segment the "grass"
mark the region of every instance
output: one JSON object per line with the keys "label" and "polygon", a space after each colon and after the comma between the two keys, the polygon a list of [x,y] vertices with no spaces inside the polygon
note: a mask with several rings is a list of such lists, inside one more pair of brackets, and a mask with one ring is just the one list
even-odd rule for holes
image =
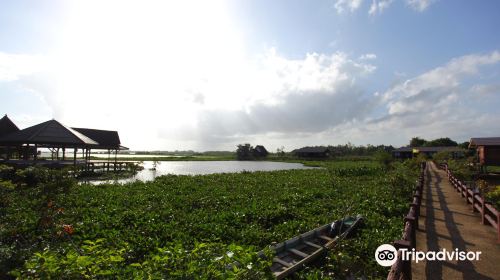
{"label": "grass", "polygon": [[[402,231],[402,219],[407,210],[416,173],[415,165],[408,166],[400,164],[388,172],[372,161],[348,161],[326,162],[310,162],[325,169],[203,175],[199,176],[163,176],[150,183],[137,182],[121,185],[90,185],[74,186],[46,195],[43,182],[33,187],[21,187],[7,193],[0,222],[1,230],[0,267],[4,276],[9,271],[20,278],[82,278],[86,277],[135,278],[205,279],[246,278],[266,278],[269,261],[256,258],[257,252],[274,242],[280,242],[306,231],[340,218],[348,207],[352,207],[350,214],[361,214],[366,217],[366,225],[355,238],[346,240],[319,265],[308,267],[296,276],[300,279],[342,278],[353,275],[358,277],[385,278],[388,270],[377,265],[372,256],[378,245],[400,238]],[[228,270],[227,266],[235,260],[244,265],[239,269]]]}

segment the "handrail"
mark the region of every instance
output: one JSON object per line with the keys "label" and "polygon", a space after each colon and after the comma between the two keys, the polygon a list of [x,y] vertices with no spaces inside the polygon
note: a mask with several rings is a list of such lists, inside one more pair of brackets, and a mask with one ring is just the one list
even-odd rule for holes
{"label": "handrail", "polygon": [[410,208],[408,213],[404,219],[404,230],[402,235],[402,239],[393,242],[394,247],[398,250],[398,255],[396,262],[391,267],[391,269],[387,277],[387,280],[405,279],[412,279],[411,266],[411,260],[402,260],[401,252],[399,250],[404,248],[410,250],[416,248],[416,231],[418,228],[418,220],[420,212],[424,182],[424,173],[426,165],[424,161],[420,167],[420,173],[414,192],[412,203],[410,203]]}
{"label": "handrail", "polygon": [[492,204],[486,201],[483,195],[476,192],[472,188],[455,177],[452,171],[448,167],[447,163],[443,163],[438,166],[446,172],[450,183],[456,190],[465,200],[467,204],[471,204],[472,211],[480,213],[483,226],[484,225],[489,225],[493,227],[497,230],[498,239],[497,240],[500,244],[500,215],[499,210],[495,208]]}

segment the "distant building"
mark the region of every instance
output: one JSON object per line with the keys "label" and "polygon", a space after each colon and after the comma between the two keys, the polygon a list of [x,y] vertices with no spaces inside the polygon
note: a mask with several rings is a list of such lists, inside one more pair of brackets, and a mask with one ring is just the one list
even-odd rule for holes
{"label": "distant building", "polygon": [[439,152],[446,151],[451,153],[453,158],[464,157],[464,150],[458,147],[454,146],[448,146],[446,147],[403,147],[393,150],[392,153],[394,158],[403,159],[410,159],[419,154],[423,154],[427,156],[427,157],[431,157],[435,154]]}
{"label": "distant building", "polygon": [[329,148],[325,147],[302,147],[304,148],[297,149],[293,151],[292,151],[297,157],[306,158],[326,158],[330,156],[331,152]]}
{"label": "distant building", "polygon": [[266,149],[263,145],[258,145],[254,147],[253,153],[255,158],[259,158],[266,157],[268,155],[268,151]]}
{"label": "distant building", "polygon": [[476,148],[478,158],[480,165],[500,165],[500,137],[490,137],[486,138],[471,138],[469,148]]}

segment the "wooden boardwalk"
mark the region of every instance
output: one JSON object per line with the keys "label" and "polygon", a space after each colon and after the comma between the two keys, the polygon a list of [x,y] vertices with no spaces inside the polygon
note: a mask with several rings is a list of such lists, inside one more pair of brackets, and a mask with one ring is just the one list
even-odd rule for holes
{"label": "wooden boardwalk", "polygon": [[497,233],[495,229],[489,226],[482,225],[480,215],[472,212],[471,208],[449,183],[445,172],[437,168],[432,162],[428,162],[425,174],[425,183],[421,208],[420,210],[421,216],[419,223],[419,229],[416,234],[417,251],[439,251],[444,248],[451,253],[456,248],[461,251],[481,251],[480,261],[447,261],[424,261],[417,263],[412,262],[412,279],[500,279],[500,245],[497,241]]}

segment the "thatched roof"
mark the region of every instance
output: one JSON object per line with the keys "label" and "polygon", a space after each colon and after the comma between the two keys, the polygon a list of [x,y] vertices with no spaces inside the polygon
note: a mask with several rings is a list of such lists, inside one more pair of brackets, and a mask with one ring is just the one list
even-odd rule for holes
{"label": "thatched roof", "polygon": [[19,131],[19,129],[10,119],[10,118],[6,115],[0,119],[0,137],[2,137],[17,131]]}
{"label": "thatched roof", "polygon": [[116,149],[125,150],[129,148],[121,146],[119,135],[117,131],[102,130],[85,128],[71,128],[90,138],[95,141],[99,144],[97,149]]}
{"label": "thatched roof", "polygon": [[0,138],[0,143],[11,144],[37,144],[50,146],[51,145],[58,145],[70,147],[87,147],[98,146],[97,142],[77,131],[71,128],[67,127],[55,120],[50,120],[12,133],[11,133]]}

